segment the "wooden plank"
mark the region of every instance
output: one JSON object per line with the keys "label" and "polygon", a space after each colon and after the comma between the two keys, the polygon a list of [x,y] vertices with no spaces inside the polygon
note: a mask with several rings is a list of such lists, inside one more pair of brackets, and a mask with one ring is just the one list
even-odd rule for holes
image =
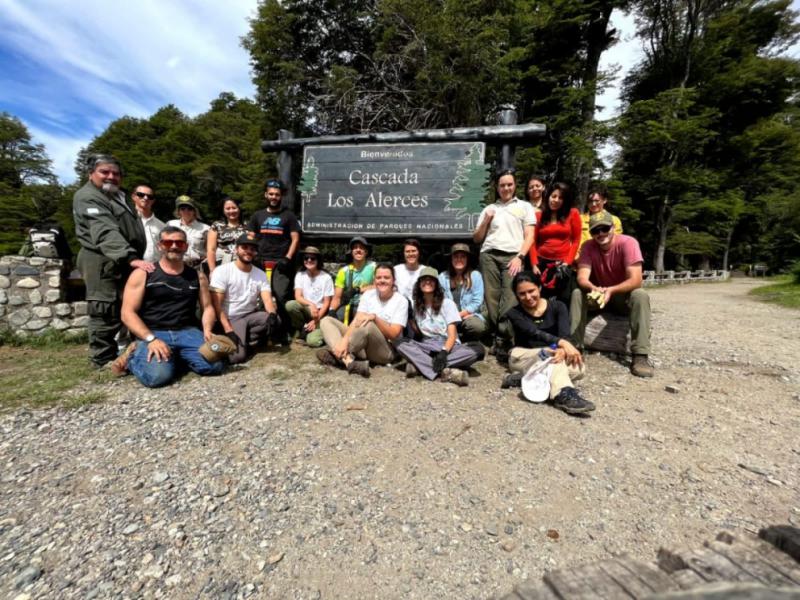
{"label": "wooden plank", "polygon": [[638,598],[657,592],[681,589],[678,585],[665,573],[653,565],[640,562],[627,557],[609,560],[599,563],[600,568],[611,577],[633,597]]}
{"label": "wooden plank", "polygon": [[694,571],[688,568],[686,569],[678,570],[671,574],[670,577],[681,590],[690,590],[707,584],[708,582],[701,576]]}
{"label": "wooden plank", "polygon": [[628,354],[630,346],[630,330],[628,317],[615,314],[608,312],[589,313],[585,330],[584,341],[586,347],[599,351]]}
{"label": "wooden plank", "polygon": [[634,598],[596,564],[589,564],[569,570],[560,570],[548,573],[543,578],[544,582],[549,586],[558,597],[574,600],[591,600],[607,598]]}
{"label": "wooden plank", "polygon": [[783,552],[768,542],[758,538],[748,535],[742,535],[735,538],[726,533],[718,535],[716,540],[731,543],[735,543],[745,547],[758,554],[759,558],[784,575],[795,581],[800,580],[800,565],[789,555]]}
{"label": "wooden plank", "polygon": [[542,582],[537,583],[527,582],[523,582],[514,587],[514,591],[517,597],[513,600],[560,600],[559,598],[548,585]]}
{"label": "wooden plank", "polygon": [[800,528],[784,525],[778,525],[759,530],[759,537],[774,545],[777,548],[793,557],[796,561],[800,561]]}
{"label": "wooden plank", "polygon": [[771,586],[800,585],[800,580],[796,580],[760,557],[758,553],[752,550],[743,544],[735,543],[729,544],[719,541],[706,542],[706,547],[720,554],[747,572],[751,574],[759,581]]}
{"label": "wooden plank", "polygon": [[717,582],[704,585],[699,588],[677,592],[669,592],[651,596],[647,600],[797,600],[800,596],[800,592],[794,588],[770,588],[761,584],[745,583]]}
{"label": "wooden plank", "polygon": [[675,571],[689,569],[695,572],[707,581],[759,582],[752,574],[748,573],[726,558],[709,549],[672,551],[661,548],[658,553],[658,563],[660,567],[669,573],[674,573]]}

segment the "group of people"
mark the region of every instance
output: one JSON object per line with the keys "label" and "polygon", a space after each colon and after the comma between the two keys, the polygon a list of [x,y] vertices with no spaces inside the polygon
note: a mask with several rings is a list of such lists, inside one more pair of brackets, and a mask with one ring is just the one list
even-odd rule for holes
{"label": "group of people", "polygon": [[[642,256],[636,239],[623,235],[619,219],[605,210],[608,198],[602,189],[591,191],[587,215],[578,214],[571,186],[532,177],[526,187],[526,200],[517,198],[514,171],[497,174],[497,200],[482,210],[472,237],[480,252],[463,243],[452,244],[441,272],[422,263],[422,244],[413,238],[403,242],[403,263],[396,265],[371,261],[372,246],[360,235],[349,240],[347,263],[332,276],[326,271],[318,247],[300,247],[300,225],[295,215],[282,204],[284,185],[280,180],[267,180],[264,190],[266,206],[245,222],[238,201],[224,198],[221,219],[210,226],[201,223],[199,209],[189,195],[176,198],[175,219],[164,224],[153,215],[154,191],[144,184],[133,187],[131,208],[121,188],[121,168],[114,156],[93,156],[88,182],[75,193],[73,211],[81,250],[77,260],[88,289],[90,358],[98,368],[110,363],[115,373],[132,372],[145,386],[167,385],[182,367],[203,375],[220,373],[225,362],[237,364],[268,339],[284,344],[293,337],[316,349],[318,361],[367,378],[372,365],[387,365],[404,358],[406,375],[469,385],[469,366],[484,358],[484,343],[509,370],[502,387],[522,386],[526,374],[546,368],[552,404],[572,414],[590,412],[595,406],[579,394],[572,382],[584,375],[583,341],[588,312],[607,310],[630,315],[632,374],[645,377],[654,375],[649,360],[649,299],[642,286]],[[133,340],[120,355],[120,334]],[[302,263],[295,274],[295,257]]]}

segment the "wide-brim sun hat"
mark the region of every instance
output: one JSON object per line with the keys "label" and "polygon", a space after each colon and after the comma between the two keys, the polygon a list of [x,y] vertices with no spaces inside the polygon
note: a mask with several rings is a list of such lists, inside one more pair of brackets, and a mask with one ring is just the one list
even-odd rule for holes
{"label": "wide-brim sun hat", "polygon": [[201,219],[201,214],[194,200],[190,196],[186,195],[181,195],[176,198],[174,216],[180,219],[180,213],[179,211],[181,206],[189,206],[194,209],[196,214],[196,218],[199,222]]}

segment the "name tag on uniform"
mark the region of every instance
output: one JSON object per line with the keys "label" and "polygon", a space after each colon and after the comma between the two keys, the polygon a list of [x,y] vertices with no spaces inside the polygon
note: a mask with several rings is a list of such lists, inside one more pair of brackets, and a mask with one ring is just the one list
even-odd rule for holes
{"label": "name tag on uniform", "polygon": [[94,207],[89,207],[86,209],[86,213],[90,215],[95,215],[100,214],[100,210],[98,208]]}

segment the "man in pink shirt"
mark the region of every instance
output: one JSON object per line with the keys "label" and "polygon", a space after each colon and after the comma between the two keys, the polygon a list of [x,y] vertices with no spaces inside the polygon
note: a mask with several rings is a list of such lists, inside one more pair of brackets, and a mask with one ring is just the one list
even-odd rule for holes
{"label": "man in pink shirt", "polygon": [[[650,322],[651,316],[649,296],[642,288],[643,260],[638,241],[628,235],[615,234],[613,218],[606,210],[591,215],[589,222],[590,239],[583,244],[578,262],[577,283],[579,287],[572,292],[570,310],[572,336],[578,346],[582,349],[588,310],[609,310],[614,313],[628,315],[630,320],[632,361],[630,368],[632,374],[641,377],[653,377],[654,371],[648,360],[650,344]],[[598,291],[602,295],[592,309],[587,294]]]}

